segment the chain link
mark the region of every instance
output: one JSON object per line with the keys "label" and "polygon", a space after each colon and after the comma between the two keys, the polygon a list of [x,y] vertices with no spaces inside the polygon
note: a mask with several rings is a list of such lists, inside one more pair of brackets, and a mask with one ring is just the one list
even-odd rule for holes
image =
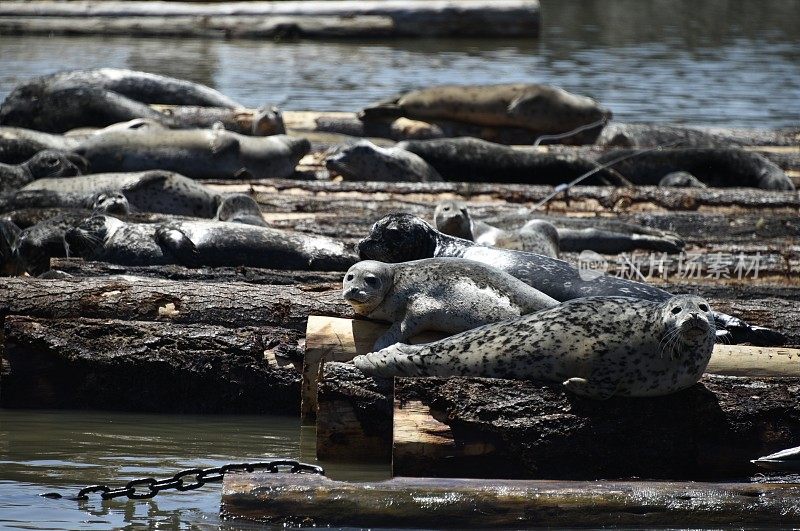
{"label": "chain link", "polygon": [[[82,488],[73,499],[80,501],[89,499],[88,495],[99,492],[102,499],[107,500],[124,496],[134,500],[154,498],[161,491],[174,489],[180,491],[187,491],[199,488],[206,484],[222,481],[226,473],[233,472],[252,472],[256,470],[266,470],[271,473],[285,472],[290,473],[307,473],[324,475],[324,470],[318,466],[299,462],[295,460],[280,459],[271,461],[248,463],[231,463],[218,467],[204,468],[193,468],[180,471],[169,478],[160,480],[150,477],[131,480],[123,488],[113,489],[106,485],[92,485]],[[42,497],[55,498],[62,498],[59,493],[44,493]],[[192,478],[187,484],[184,478]]]}

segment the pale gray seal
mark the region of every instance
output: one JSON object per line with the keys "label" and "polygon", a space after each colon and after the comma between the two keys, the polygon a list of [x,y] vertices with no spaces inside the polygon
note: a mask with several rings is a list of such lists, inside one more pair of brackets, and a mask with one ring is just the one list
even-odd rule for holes
{"label": "pale gray seal", "polygon": [[29,159],[39,152],[45,150],[53,150],[67,152],[77,147],[80,140],[60,135],[55,135],[18,127],[0,127],[0,163],[11,164],[19,164]]}
{"label": "pale gray seal", "polygon": [[690,173],[684,171],[670,172],[659,180],[658,186],[665,187],[684,187],[707,188],[707,186]]}
{"label": "pale gray seal", "polygon": [[24,163],[17,165],[0,164],[0,194],[9,193],[39,178],[72,176],[81,175],[82,169],[86,170],[86,164],[79,156],[51,150],[45,150],[38,153]]}
{"label": "pale gray seal", "polygon": [[361,114],[362,119],[370,119],[375,117],[400,116],[423,120],[441,119],[495,127],[518,127],[550,134],[567,132],[582,126],[610,118],[612,113],[590,98],[573,94],[558,87],[538,84],[511,84],[483,85],[446,85],[417,90],[396,96],[364,109]]}
{"label": "pale gray seal", "polygon": [[362,140],[352,145],[345,147],[326,159],[326,167],[333,172],[342,176],[347,180],[400,182],[400,181],[423,182],[442,181],[441,175],[418,155],[397,147],[382,148],[366,140]]}
{"label": "pale gray seal", "polygon": [[162,128],[151,123],[137,128],[108,131],[99,135],[92,135],[82,141],[74,151],[88,159],[94,172],[131,172],[158,169],[176,172],[195,179],[268,178],[286,178],[292,175],[298,162],[311,149],[308,139],[281,135],[262,137],[245,136],[227,131],[222,128],[173,130]]}
{"label": "pale gray seal", "polygon": [[649,229],[630,227],[640,232],[621,232],[622,227],[617,226],[618,231],[599,228],[578,228],[562,227],[544,220],[537,219],[529,220],[520,229],[504,230],[472,218],[466,206],[456,201],[445,201],[438,204],[434,213],[434,226],[442,233],[472,241],[480,245],[519,250],[557,257],[559,251],[569,251],[573,252],[587,250],[605,253],[618,253],[631,251],[635,249],[646,249],[671,253],[678,253],[686,245],[676,234]]}
{"label": "pale gray seal", "polygon": [[110,191],[97,194],[92,204],[91,208],[94,213],[103,213],[113,215],[123,215],[131,213],[130,203],[124,194],[118,191]]}
{"label": "pale gray seal", "polygon": [[645,397],[667,395],[692,386],[700,379],[710,359],[715,341],[715,321],[707,302],[700,297],[681,295],[659,303],[624,297],[591,297],[573,300],[550,309],[480,327],[431,343],[413,346],[398,343],[383,350],[354,358],[355,365],[367,374],[379,376],[475,376],[561,382],[571,392],[594,399],[605,399],[615,396]]}
{"label": "pale gray seal", "polygon": [[258,204],[254,199],[247,195],[243,194],[232,194],[221,198],[215,217],[216,220],[266,227],[268,226],[264,219]]}
{"label": "pale gray seal", "polygon": [[213,192],[203,185],[182,175],[166,171],[154,170],[145,172],[95,174],[69,178],[50,178],[36,180],[26,185],[9,199],[7,209],[54,207],[71,208],[90,208],[99,194],[121,192],[129,202],[131,207],[141,212],[150,212],[210,218],[214,216],[219,204],[219,195]]}
{"label": "pale gray seal", "polygon": [[124,265],[154,265],[177,264],[193,267],[207,267],[241,266],[283,269],[344,271],[357,261],[355,255],[340,242],[327,238],[263,227],[215,221],[179,221],[160,223],[128,223],[110,216],[92,216],[74,228],[67,231],[64,238],[71,253],[89,260],[97,260]]}
{"label": "pale gray seal", "polygon": [[[395,263],[434,257],[449,257],[466,258],[491,265],[506,272],[559,301],[592,296],[627,296],[660,302],[670,299],[671,294],[654,286],[608,275],[582,276],[577,268],[561,260],[532,253],[479,246],[473,242],[440,233],[423,220],[410,214],[391,214],[376,222],[367,236],[359,242],[357,247],[361,259],[368,259]],[[718,328],[727,329],[733,342],[749,342],[760,346],[780,345],[786,340],[782,333],[763,327],[750,325],[735,317],[720,313],[715,313]]]}
{"label": "pale gray seal", "polygon": [[361,261],[347,271],[343,281],[343,297],[357,313],[373,319],[388,321],[393,323],[390,329],[375,342],[374,349],[379,350],[394,343],[407,341],[410,337],[423,331],[437,331],[451,334],[557,305],[558,301],[542,293],[510,275],[490,266],[469,260],[450,258],[434,258],[396,264],[373,261]]}

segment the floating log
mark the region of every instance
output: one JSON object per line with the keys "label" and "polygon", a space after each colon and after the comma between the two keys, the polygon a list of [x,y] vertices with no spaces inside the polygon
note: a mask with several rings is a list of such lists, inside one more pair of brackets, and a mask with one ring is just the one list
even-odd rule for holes
{"label": "floating log", "polygon": [[4,326],[5,344],[3,376],[0,385],[0,406],[12,408],[84,408],[185,413],[275,413],[296,414],[299,407],[299,373],[290,360],[301,357],[302,333],[295,330],[265,326],[232,328],[207,325],[181,325],[168,322],[121,321],[114,319],[44,319],[7,315]]}
{"label": "floating log", "polygon": [[352,316],[352,308],[341,299],[339,290],[312,288],[308,290],[292,285],[259,285],[240,282],[201,282],[175,281],[144,277],[116,276],[112,277],[57,279],[6,278],[0,285],[0,316],[14,314],[48,318],[85,317],[132,320],[162,321],[178,324],[206,323],[227,326],[277,326],[304,331],[308,314]]}
{"label": "floating log", "polygon": [[237,37],[263,38],[292,37],[405,37],[409,36],[536,37],[539,31],[539,4],[537,0],[440,0],[433,2],[422,0],[313,1],[231,2],[212,4],[163,1],[154,2],[90,1],[64,3],[40,0],[26,3],[6,3],[0,6],[0,33],[38,33],[158,35]]}
{"label": "floating log", "polygon": [[293,527],[370,527],[437,528],[617,527],[621,526],[650,527],[655,526],[678,527],[755,526],[771,525],[784,527],[800,525],[800,512],[795,510],[800,492],[800,487],[792,484],[625,482],[520,481],[413,478],[395,478],[388,481],[363,483],[333,481],[323,476],[306,474],[274,474],[260,472],[252,474],[227,474],[224,481],[221,514],[228,519],[256,521],[263,524]]}

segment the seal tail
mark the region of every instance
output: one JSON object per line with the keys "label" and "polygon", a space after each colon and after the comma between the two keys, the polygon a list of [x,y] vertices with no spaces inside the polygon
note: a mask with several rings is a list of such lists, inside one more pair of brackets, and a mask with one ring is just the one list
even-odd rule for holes
{"label": "seal tail", "polygon": [[371,376],[389,377],[400,376],[423,376],[423,369],[419,353],[422,346],[409,345],[400,343],[396,343],[379,351],[357,356],[353,360],[356,367],[363,372]]}

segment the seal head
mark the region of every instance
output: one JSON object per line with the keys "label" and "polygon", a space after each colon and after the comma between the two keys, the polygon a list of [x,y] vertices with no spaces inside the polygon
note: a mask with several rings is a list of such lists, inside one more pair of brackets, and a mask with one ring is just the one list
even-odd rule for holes
{"label": "seal head", "polygon": [[74,254],[86,258],[101,255],[106,241],[113,236],[116,231],[124,225],[124,222],[111,216],[95,215],[83,221],[78,225],[65,233],[64,239],[70,254]]}
{"label": "seal head", "polygon": [[369,235],[358,243],[357,248],[359,254],[362,259],[371,259],[386,262],[399,262],[415,260],[433,256],[437,241],[437,232],[429,225],[417,216],[403,213],[397,213],[386,216],[373,225]]}
{"label": "seal head", "polygon": [[240,223],[259,226],[268,226],[263,218],[260,208],[254,199],[248,195],[242,194],[233,194],[222,198],[216,213],[215,219],[222,221]]}
{"label": "seal head", "polygon": [[473,240],[473,226],[471,217],[465,205],[456,201],[443,201],[438,204],[434,212],[434,225],[440,232],[464,239],[469,240]]}
{"label": "seal head", "polygon": [[419,156],[409,151],[397,147],[391,148],[382,148],[366,140],[362,140],[344,148],[326,159],[326,166],[329,170],[338,174],[349,180],[398,182],[399,181],[422,182],[442,181],[442,178],[435,169]]}
{"label": "seal head", "polygon": [[366,260],[353,265],[347,272],[343,281],[343,297],[354,309],[357,313],[366,316],[382,303],[387,293],[393,285],[393,271],[391,267],[381,262]]}
{"label": "seal head", "polygon": [[115,192],[105,192],[97,194],[91,206],[92,213],[103,213],[115,215],[124,215],[129,214],[131,210],[128,200],[122,192],[117,191]]}
{"label": "seal head", "polygon": [[662,354],[667,353],[675,360],[691,354],[704,346],[708,342],[710,336],[712,344],[716,332],[713,315],[707,301],[700,297],[689,295],[678,295],[665,302],[662,312],[663,328],[663,333],[660,344]]}

